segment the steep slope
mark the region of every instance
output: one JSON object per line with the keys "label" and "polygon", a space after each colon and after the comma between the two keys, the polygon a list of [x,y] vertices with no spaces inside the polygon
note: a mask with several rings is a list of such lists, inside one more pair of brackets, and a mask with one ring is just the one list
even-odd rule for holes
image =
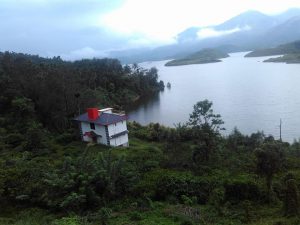
{"label": "steep slope", "polygon": [[278,25],[271,29],[265,32],[265,33],[261,38],[270,45],[276,46],[277,45],[284,43],[295,41],[300,39],[300,16],[297,16],[290,19],[283,23]]}

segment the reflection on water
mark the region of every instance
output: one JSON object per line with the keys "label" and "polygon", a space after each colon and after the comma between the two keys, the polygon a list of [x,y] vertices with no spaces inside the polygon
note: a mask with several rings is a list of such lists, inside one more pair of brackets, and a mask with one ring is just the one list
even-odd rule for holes
{"label": "reflection on water", "polygon": [[[129,120],[135,120],[140,122],[143,121],[147,121],[147,115],[150,114],[154,116],[159,117],[159,114],[157,113],[157,109],[160,109],[160,93],[157,93],[153,95],[144,96],[139,99],[133,104],[126,109],[126,111],[132,112],[129,115]],[[135,114],[134,113],[134,112],[139,112]]]}
{"label": "reflection on water", "polygon": [[140,64],[144,67],[149,68],[154,66],[158,68],[160,77],[165,83],[170,82],[172,87],[171,89],[165,88],[165,91],[160,93],[152,98],[141,99],[137,105],[129,110],[129,116],[130,120],[135,120],[143,124],[154,122],[158,122],[165,125],[172,126],[177,123],[187,121],[195,103],[201,100],[207,99],[214,102],[213,108],[216,113],[220,113],[225,122],[226,132],[230,132],[235,126],[245,134],[249,134],[263,129],[266,134],[271,134],[278,138],[279,134],[279,121],[281,117],[283,122],[282,131],[283,139],[289,141],[294,139],[300,137],[300,68],[300,64],[266,63],[262,62],[266,57],[252,58],[244,58],[244,53],[233,53],[230,57],[225,59],[220,63],[182,66],[176,67],[164,67],[165,61],[151,62]]}

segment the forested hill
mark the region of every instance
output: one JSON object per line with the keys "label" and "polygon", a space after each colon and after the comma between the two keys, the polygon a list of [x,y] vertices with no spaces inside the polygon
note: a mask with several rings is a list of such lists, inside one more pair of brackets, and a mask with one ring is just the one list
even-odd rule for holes
{"label": "forested hill", "polygon": [[244,56],[247,57],[254,57],[267,56],[278,55],[291,54],[300,53],[300,41],[297,41],[293,42],[277,46],[278,47],[263,49],[259,49],[251,52]]}
{"label": "forested hill", "polygon": [[278,55],[282,55],[284,56],[273,58],[271,58],[264,61],[265,62],[276,62],[295,63],[300,63],[300,40],[291,43],[283,44],[285,45],[280,45],[274,48],[263,49],[257,50],[249,53],[244,57],[252,57],[267,56]]}
{"label": "forested hill", "polygon": [[210,63],[221,62],[221,60],[219,59],[229,57],[229,55],[228,54],[216,49],[214,49],[206,48],[194,53],[187,56],[183,58],[177,59],[170,61],[165,64],[167,66],[176,66],[194,64],[201,64]]}
{"label": "forested hill", "polygon": [[[72,118],[87,107],[98,106],[111,106],[117,108],[121,108],[130,103],[142,95],[157,91],[164,87],[163,82],[158,83],[158,73],[157,69],[153,68],[146,70],[134,65],[132,67],[124,66],[116,59],[101,59],[83,60],[72,62],[63,61],[60,57],[46,58],[31,55],[5,52],[0,54],[0,116],[9,115],[10,121],[6,118],[0,125],[5,128],[5,122],[12,123],[22,119],[25,124],[27,116],[35,122],[40,122],[45,126],[51,130],[61,131],[68,127]],[[17,124],[24,129],[24,124]]]}

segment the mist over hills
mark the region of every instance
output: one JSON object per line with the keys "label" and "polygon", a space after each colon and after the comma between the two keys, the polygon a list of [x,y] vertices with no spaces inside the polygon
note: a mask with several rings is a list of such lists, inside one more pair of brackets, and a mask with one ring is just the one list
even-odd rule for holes
{"label": "mist over hills", "polygon": [[200,50],[204,48],[216,48],[226,52],[248,51],[263,48],[268,48],[289,42],[295,41],[300,39],[300,8],[292,8],[281,14],[270,16],[257,11],[248,11],[234,17],[218,25],[206,27],[190,27],[178,34],[177,33],[176,39],[177,43],[154,48],[144,48],[111,52],[110,55],[119,59],[124,63],[129,63],[179,58]]}

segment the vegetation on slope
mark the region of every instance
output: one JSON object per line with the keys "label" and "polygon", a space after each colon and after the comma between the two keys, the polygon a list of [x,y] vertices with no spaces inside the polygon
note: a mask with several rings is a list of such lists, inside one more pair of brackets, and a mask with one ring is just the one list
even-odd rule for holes
{"label": "vegetation on slope", "polygon": [[300,63],[300,41],[295,41],[297,42],[287,43],[289,44],[279,45],[279,46],[275,48],[263,49],[256,50],[245,55],[245,57],[254,57],[265,56],[280,55],[284,55],[282,56],[265,60],[263,61],[266,62],[283,62],[291,64],[294,63]]}
{"label": "vegetation on slope", "polygon": [[278,141],[259,132],[248,136],[243,135],[236,129],[226,138],[220,136],[223,122],[220,116],[212,111],[212,103],[206,100],[196,104],[188,122],[175,128],[167,128],[155,123],[145,127],[135,123],[129,124],[130,136],[130,148],[111,148],[99,145],[87,145],[77,140],[72,133],[59,134],[49,133],[41,133],[33,139],[31,135],[23,137],[22,141],[12,138],[18,134],[2,135],[1,143],[0,178],[0,199],[1,203],[0,224],[29,224],[33,225],[42,223],[56,225],[137,224],[176,224],[180,225],[187,224],[271,224],[298,224],[299,203],[298,188],[300,180],[300,145],[297,141],[292,145]]}
{"label": "vegetation on slope", "polygon": [[[77,128],[70,125],[56,126],[56,118],[60,121],[67,120],[72,113],[72,108],[63,100],[72,100],[61,93],[67,93],[71,96],[71,90],[97,89],[109,81],[100,78],[106,77],[110,82],[102,88],[109,93],[109,83],[118,85],[123,75],[108,69],[115,63],[108,64],[95,72],[99,86],[84,80],[91,79],[89,66],[72,70],[73,63],[67,63],[57,59],[52,63],[35,62],[8,54],[1,60],[0,125],[0,224],[24,225],[28,224],[33,225],[47,224],[54,225],[91,225],[152,224],[171,225],[212,224],[293,225],[299,224],[300,142],[290,144],[275,140],[271,135],[267,137],[261,132],[243,136],[236,128],[228,137],[221,137],[220,132],[223,122],[220,115],[213,112],[212,103],[206,100],[196,103],[187,123],[170,128],[155,124],[142,126],[134,122],[129,124],[130,148],[110,148],[106,146],[85,144],[79,141]],[[129,81],[139,78],[143,82],[138,84],[144,87],[150,79],[145,71],[142,78],[133,74],[134,79],[126,76]],[[81,74],[77,70],[84,74],[82,84],[77,84],[72,77]],[[138,88],[123,83],[113,94],[120,92],[125,88]],[[46,118],[40,116],[48,102],[50,107]],[[93,64],[113,61],[83,61]],[[68,83],[62,79],[67,73]],[[39,93],[38,85],[45,88]],[[73,89],[76,83],[78,88]],[[46,123],[45,118],[51,122]]]}
{"label": "vegetation on slope", "polygon": [[256,50],[246,54],[244,57],[258,57],[267,56],[282,55],[286,54],[287,50],[288,49],[282,48],[277,47],[277,48],[260,49]]}
{"label": "vegetation on slope", "polygon": [[177,66],[193,64],[201,64],[210,63],[221,62],[221,60],[219,59],[228,57],[230,56],[226,53],[223,53],[223,52],[216,49],[204,49],[197,52],[180,59],[176,59],[168,62],[164,65],[167,66]]}
{"label": "vegetation on slope", "polygon": [[296,54],[287,54],[283,56],[275,58],[271,58],[263,61],[266,62],[284,62],[290,64],[300,63],[300,53]]}

